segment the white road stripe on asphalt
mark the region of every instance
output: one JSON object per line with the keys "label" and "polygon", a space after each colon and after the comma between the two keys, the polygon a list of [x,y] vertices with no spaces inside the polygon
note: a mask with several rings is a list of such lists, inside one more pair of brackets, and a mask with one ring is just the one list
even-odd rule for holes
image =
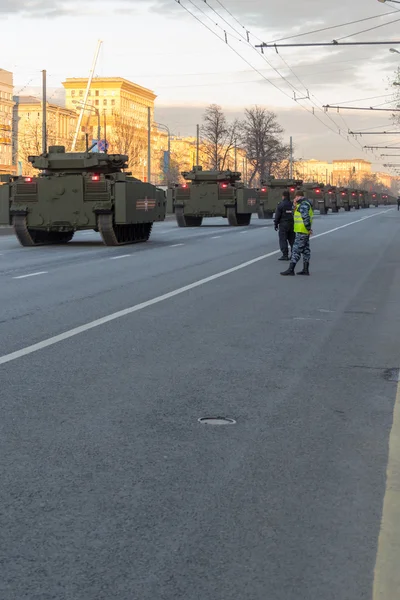
{"label": "white road stripe on asphalt", "polygon": [[43,271],[41,272],[37,272],[24,275],[13,277],[13,279],[22,279],[26,278],[40,275],[49,273],[47,271]]}
{"label": "white road stripe on asphalt", "polygon": [[128,254],[124,254],[126,255],[121,255],[114,257],[109,257],[110,260],[115,260],[123,258],[129,257],[132,255]]}
{"label": "white road stripe on asphalt", "polygon": [[220,236],[214,236],[210,239],[219,239],[223,236],[218,235]]}
{"label": "white road stripe on asphalt", "polygon": [[185,244],[181,243],[177,243],[179,244],[175,244],[168,246],[171,247],[175,247],[182,246]]}
{"label": "white road stripe on asphalt", "polygon": [[[190,284],[149,300],[127,308],[64,332],[58,335],[49,338],[6,355],[0,356],[0,365],[5,364],[51,346],[80,334],[141,310],[170,299],[174,297],[240,270],[280,253],[280,249],[260,256],[205,278],[201,279]],[[313,239],[326,235],[363,221],[388,212],[395,209],[388,209],[362,218],[313,236]]]}

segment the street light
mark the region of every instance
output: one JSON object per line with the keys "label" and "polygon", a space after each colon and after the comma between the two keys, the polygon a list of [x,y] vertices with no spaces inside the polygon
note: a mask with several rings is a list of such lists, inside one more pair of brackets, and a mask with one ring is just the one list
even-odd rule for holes
{"label": "street light", "polygon": [[168,157],[167,172],[168,185],[170,183],[169,178],[170,180],[170,168],[171,148],[171,134],[170,130],[168,126],[164,124],[156,122],[153,123],[158,127],[164,128],[166,131],[168,135],[168,149],[167,153]]}
{"label": "street light", "polygon": [[100,140],[101,132],[100,117],[100,113],[98,109],[94,106],[89,104],[80,103],[79,101],[73,99],[72,103],[81,106],[90,110],[94,111],[97,117],[98,124],[97,129],[97,135],[98,143]]}

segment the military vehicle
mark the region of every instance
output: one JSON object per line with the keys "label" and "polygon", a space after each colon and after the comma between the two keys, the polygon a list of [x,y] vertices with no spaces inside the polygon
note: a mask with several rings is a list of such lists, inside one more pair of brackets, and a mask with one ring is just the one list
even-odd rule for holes
{"label": "military vehicle", "polygon": [[370,199],[368,191],[364,190],[359,190],[358,195],[359,193],[359,202],[360,208],[369,208],[370,203]]}
{"label": "military vehicle", "polygon": [[344,187],[341,187],[337,188],[337,198],[338,206],[339,208],[343,207],[346,212],[350,211],[351,207],[350,192],[348,188]]}
{"label": "military vehicle", "polygon": [[257,199],[260,195],[255,189],[245,188],[241,180],[241,173],[228,170],[223,171],[203,170],[201,166],[195,166],[192,171],[181,173],[186,183],[169,188],[167,201],[169,207],[173,207],[178,227],[200,227],[204,218],[211,217],[226,217],[231,226],[246,226],[250,224],[252,214],[258,213]]}
{"label": "military vehicle", "polygon": [[336,186],[326,186],[323,191],[324,197],[324,201],[326,212],[330,209],[334,212],[338,212],[340,208],[340,194],[338,194]]}
{"label": "military vehicle", "polygon": [[372,204],[376,207],[378,207],[379,206],[380,194],[379,194],[376,192],[372,192],[371,195],[371,204]]}
{"label": "military vehicle", "polygon": [[307,198],[312,201],[314,210],[319,210],[321,214],[327,214],[327,210],[325,194],[325,187],[323,183],[304,183],[302,187],[306,193]]}
{"label": "military vehicle", "polygon": [[351,188],[349,190],[350,208],[353,207],[357,210],[360,208],[359,193],[357,189]]}
{"label": "military vehicle", "polygon": [[259,213],[259,218],[272,218],[277,206],[282,200],[282,193],[285,191],[289,191],[291,199],[293,200],[296,194],[296,190],[303,184],[302,180],[290,179],[276,179],[272,176],[261,182],[262,186],[260,195],[257,198],[259,205],[258,211]]}
{"label": "military vehicle", "polygon": [[[148,241],[154,221],[165,220],[166,205],[164,192],[149,183],[144,183],[125,172],[128,159],[127,155],[85,152],[81,153],[66,152],[64,146],[52,146],[47,153],[37,156],[30,156],[28,160],[41,174],[33,177],[20,177],[1,187],[0,206],[0,224],[13,224],[16,235],[22,246],[67,243],[72,239],[75,231],[92,229],[100,232],[105,245],[112,246]],[[3,190],[8,186],[8,194]]]}

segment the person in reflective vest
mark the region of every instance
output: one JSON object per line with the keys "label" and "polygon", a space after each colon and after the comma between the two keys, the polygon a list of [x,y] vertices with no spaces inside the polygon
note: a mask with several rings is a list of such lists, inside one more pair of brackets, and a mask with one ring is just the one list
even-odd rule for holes
{"label": "person in reflective vest", "polygon": [[310,235],[312,235],[313,210],[311,202],[305,196],[303,190],[298,190],[294,202],[294,224],[295,240],[289,266],[287,270],[281,273],[281,275],[288,276],[295,276],[295,266],[303,254],[303,270],[298,273],[300,275],[309,275],[310,249]]}

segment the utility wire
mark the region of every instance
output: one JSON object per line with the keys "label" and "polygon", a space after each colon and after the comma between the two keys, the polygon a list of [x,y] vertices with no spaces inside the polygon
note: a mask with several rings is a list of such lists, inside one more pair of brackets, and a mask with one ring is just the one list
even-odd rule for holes
{"label": "utility wire", "polygon": [[[292,97],[262,74],[262,72],[258,69],[244,57],[232,46],[229,43],[226,39],[224,40],[213,30],[186,7],[182,4],[181,0],[175,0],[180,6],[200,23],[215,35],[219,39],[225,42],[228,47],[235,52],[235,54],[243,60],[256,72],[276,89],[292,100],[295,100]],[[334,133],[342,137],[343,137],[337,124],[333,121],[334,124],[337,130],[333,129],[328,124],[323,121],[315,114],[314,110],[311,110],[297,101],[297,104],[307,112],[311,114],[327,128]],[[278,70],[273,67],[272,68],[293,88],[293,85],[285,78],[280,74]],[[353,147],[358,147],[351,143],[347,135],[347,140]],[[194,4],[192,0],[189,1]],[[223,6],[220,1],[221,6]]]}
{"label": "utility wire", "polygon": [[357,32],[335,39],[335,41],[339,41],[350,38],[363,33],[375,30],[382,27],[390,25],[396,23],[400,21],[400,17],[399,19],[393,20],[387,23],[385,23]]}
{"label": "utility wire", "polygon": [[364,18],[341,24],[322,28],[315,30],[310,31],[274,40],[266,43],[271,44],[278,42],[297,38],[312,34],[326,31],[351,25],[379,18],[399,12],[396,8],[395,10],[382,14],[371,17]]}
{"label": "utility wire", "polygon": [[[334,119],[328,114],[309,97],[309,91],[305,84],[303,83],[284,58],[279,54],[280,58],[299,83],[304,89],[307,94],[308,98],[304,98],[304,100],[308,99],[314,108],[321,111],[326,118],[331,121],[331,122],[338,131],[336,132],[340,134],[340,128]],[[280,76],[283,79],[296,91],[299,93],[302,93],[285,77],[267,61],[263,55],[261,55],[264,59]],[[235,18],[235,20],[246,32],[247,37],[246,42],[250,44],[249,38],[250,32],[241,24],[239,20]],[[207,0],[202,0],[216,13],[219,17],[219,13],[208,4]],[[321,105],[322,103],[317,97],[311,94]],[[220,0],[217,2],[224,8],[225,8]],[[240,34],[236,29],[231,26],[235,32]],[[345,126],[349,129],[348,125],[345,122]],[[312,115],[316,116],[315,115],[314,109]],[[294,99],[297,103],[299,101],[294,98]],[[232,16],[233,17],[232,13],[228,13]],[[344,120],[342,116],[342,120]]]}

